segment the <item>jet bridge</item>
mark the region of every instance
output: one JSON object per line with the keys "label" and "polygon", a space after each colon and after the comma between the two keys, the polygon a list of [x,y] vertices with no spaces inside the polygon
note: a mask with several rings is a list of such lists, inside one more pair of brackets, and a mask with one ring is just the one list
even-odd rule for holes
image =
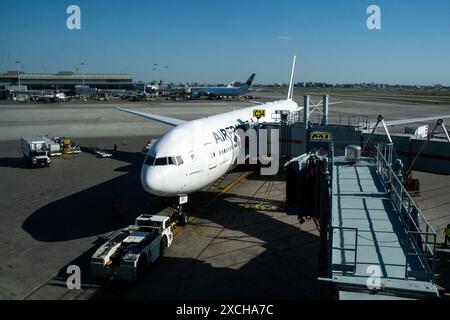
{"label": "jet bridge", "polygon": [[288,163],[287,200],[287,212],[298,214],[301,224],[307,218],[313,218],[320,231],[319,279],[325,291],[340,299],[426,299],[438,297],[438,291],[434,283],[435,261],[436,233],[403,185],[401,160],[392,164],[392,143],[385,146],[375,145],[371,157],[360,158],[360,149],[354,146],[348,148],[346,156],[334,157],[333,144],[329,141],[329,148],[321,154],[317,152],[301,156]]}
{"label": "jet bridge", "polygon": [[392,144],[384,148],[377,147],[373,158],[363,158],[355,164],[342,157],[335,158],[333,163],[331,185],[331,212],[328,231],[328,276],[319,280],[336,288],[340,299],[371,299],[388,296],[393,299],[400,298],[433,298],[438,296],[438,291],[434,283],[436,234],[432,227],[422,214],[419,208],[402,184],[401,166],[397,166],[399,170],[395,172],[392,165]]}
{"label": "jet bridge", "polygon": [[[447,132],[442,120],[438,121],[434,130],[428,139],[411,135],[389,133],[382,117],[328,115],[328,96],[323,97],[323,110],[310,100],[309,96],[304,96],[304,111],[289,114],[286,120],[279,124],[280,132],[280,155],[291,160],[287,163],[286,198],[286,209],[288,213],[298,215],[300,223],[312,218],[320,230],[319,279],[326,297],[330,292],[339,299],[430,299],[438,297],[439,293],[434,283],[435,267],[436,233],[404,186],[403,163],[407,173],[411,170],[425,171],[450,175],[450,136],[445,140],[431,138],[438,125]],[[382,124],[385,132],[374,132],[373,123]],[[313,111],[318,113],[316,120]]]}
{"label": "jet bridge", "polygon": [[[309,186],[301,186],[302,181],[315,181],[313,188],[318,195],[304,198],[297,212],[301,221],[306,217],[313,217],[320,228],[321,233],[320,272],[320,282],[340,299],[422,299],[438,297],[438,291],[434,283],[436,234],[402,184],[401,162],[392,163],[392,143],[386,146],[376,145],[371,157],[360,158],[358,153],[347,152],[347,156],[334,157],[332,143],[326,155],[313,154],[300,157],[290,162],[288,166],[292,168],[298,168],[299,189]],[[288,194],[292,192],[292,182],[287,184]]]}

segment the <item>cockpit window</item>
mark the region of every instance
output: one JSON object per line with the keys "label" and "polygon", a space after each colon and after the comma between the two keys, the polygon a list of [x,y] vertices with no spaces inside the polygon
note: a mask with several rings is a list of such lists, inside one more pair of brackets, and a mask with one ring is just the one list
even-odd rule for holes
{"label": "cockpit window", "polygon": [[157,158],[154,165],[157,166],[163,166],[167,165],[167,158]]}
{"label": "cockpit window", "polygon": [[168,164],[171,165],[177,165],[176,158],[174,157],[169,157],[168,160]]}
{"label": "cockpit window", "polygon": [[183,164],[183,159],[179,156],[173,157],[169,157],[155,158],[151,156],[147,156],[145,160],[145,165],[152,166],[163,166],[172,165],[179,166]]}
{"label": "cockpit window", "polygon": [[150,156],[147,156],[145,160],[145,165],[152,166],[153,166],[155,162],[155,158]]}

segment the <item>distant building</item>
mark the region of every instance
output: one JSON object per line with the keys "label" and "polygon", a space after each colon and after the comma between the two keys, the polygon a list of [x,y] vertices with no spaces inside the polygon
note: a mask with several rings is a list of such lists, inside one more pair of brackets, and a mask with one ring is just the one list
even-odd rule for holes
{"label": "distant building", "polygon": [[75,91],[75,86],[83,85],[98,89],[111,90],[125,89],[130,90],[133,86],[133,79],[131,75],[125,74],[78,74],[68,71],[62,71],[54,74],[48,73],[21,73],[18,75],[18,71],[9,71],[5,73],[0,73],[0,90],[7,90],[10,88],[18,85],[19,76],[20,80],[21,87],[27,87],[28,90],[52,90],[57,89],[67,91]]}
{"label": "distant building", "polygon": [[97,93],[97,88],[88,86],[86,84],[85,86],[81,85],[76,85],[75,88],[75,95],[83,97],[92,97],[96,95]]}

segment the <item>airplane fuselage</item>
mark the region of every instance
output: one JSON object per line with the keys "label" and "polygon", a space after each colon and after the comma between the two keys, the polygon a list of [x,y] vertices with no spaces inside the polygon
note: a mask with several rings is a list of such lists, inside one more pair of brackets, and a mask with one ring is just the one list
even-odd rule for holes
{"label": "airplane fuselage", "polygon": [[[257,123],[277,122],[276,112],[281,110],[290,111],[297,111],[301,110],[293,100],[282,100],[274,102],[242,109],[188,122],[174,128],[161,137],[149,151],[141,171],[141,184],[146,191],[159,196],[170,197],[185,195],[198,191],[211,184],[234,167],[241,147],[241,142],[239,136],[235,134],[236,127],[246,124],[251,125]],[[254,116],[254,109],[265,110],[265,115],[258,120]]]}
{"label": "airplane fuselage", "polygon": [[243,84],[238,87],[231,86],[231,84],[226,87],[195,87],[190,89],[192,98],[198,98],[202,96],[214,97],[233,96],[238,96],[243,95],[249,92],[256,74],[252,74],[248,80]]}
{"label": "airplane fuselage", "polygon": [[191,96],[194,98],[198,98],[202,96],[214,97],[227,96],[238,96],[243,95],[249,92],[248,88],[242,87],[199,87],[197,88],[191,88]]}

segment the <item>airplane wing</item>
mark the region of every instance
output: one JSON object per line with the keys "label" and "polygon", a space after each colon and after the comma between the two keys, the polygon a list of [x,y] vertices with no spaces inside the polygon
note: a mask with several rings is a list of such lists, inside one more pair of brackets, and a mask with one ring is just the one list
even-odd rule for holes
{"label": "airplane wing", "polygon": [[343,101],[338,101],[336,102],[329,102],[328,105],[333,105],[342,104],[345,102]]}
{"label": "airplane wing", "polygon": [[[385,125],[388,126],[394,126],[398,125],[414,123],[421,122],[425,122],[442,119],[446,119],[450,118],[450,115],[444,115],[440,116],[436,116],[419,118],[418,118],[399,120],[385,121]],[[377,123],[371,123],[369,128],[373,128],[376,124]]]}
{"label": "airplane wing", "polygon": [[[310,103],[311,103],[313,107],[321,107],[323,105],[323,101],[318,102],[320,103],[315,104],[315,103],[311,101]],[[342,104],[345,102],[343,101],[338,101],[334,102],[329,102],[328,104],[329,106],[333,105]]]}
{"label": "airplane wing", "polygon": [[186,122],[186,121],[178,119],[162,116],[145,113],[137,111],[116,107],[117,110],[125,112],[139,116],[149,119],[153,120],[172,126],[178,126]]}

